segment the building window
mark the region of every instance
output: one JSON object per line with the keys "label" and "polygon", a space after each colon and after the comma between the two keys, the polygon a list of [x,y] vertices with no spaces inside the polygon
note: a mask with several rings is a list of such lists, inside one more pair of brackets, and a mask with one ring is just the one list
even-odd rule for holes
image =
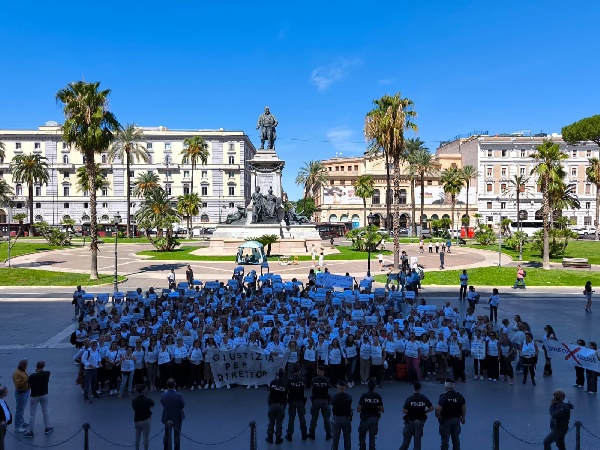
{"label": "building window", "polygon": [[70,176],[68,171],[67,171],[63,172],[64,179],[65,178],[69,178],[69,176]]}
{"label": "building window", "polygon": [[172,195],[172,186],[170,184],[166,184],[168,185],[165,185],[165,189],[167,194],[170,195]]}
{"label": "building window", "polygon": [[348,170],[347,168],[348,171],[352,171],[352,166],[348,166]]}
{"label": "building window", "polygon": [[586,185],[585,183],[585,193],[586,195],[590,195],[591,193],[591,184],[587,183]]}
{"label": "building window", "polygon": [[492,202],[487,202],[486,205],[487,209],[492,209],[493,205],[492,207]]}
{"label": "building window", "polygon": [[502,177],[506,177],[507,175],[507,168],[506,166],[502,166],[501,169],[501,175]]}
{"label": "building window", "polygon": [[84,154],[82,157],[82,163],[85,164],[86,164],[86,157]]}
{"label": "building window", "polygon": [[332,170],[331,166],[328,166],[328,171],[331,171]]}
{"label": "building window", "polygon": [[229,162],[229,164],[235,164],[235,157],[233,156],[229,156],[228,160]]}
{"label": "building window", "polygon": [[501,156],[503,157],[507,157],[508,155],[508,150],[504,149],[501,152]]}
{"label": "building window", "polygon": [[339,171],[339,166],[335,166],[335,171]]}
{"label": "building window", "polygon": [[41,209],[41,202],[40,204],[39,202],[35,204],[35,208],[37,209]]}
{"label": "building window", "polygon": [[41,196],[42,194],[41,186],[35,186],[35,195],[37,196]]}
{"label": "building window", "polygon": [[507,184],[505,183],[501,183],[500,187],[501,191],[503,191],[507,189]]}
{"label": "building window", "polygon": [[129,176],[130,178],[134,178],[135,177],[135,173],[132,169],[132,171],[129,171]]}
{"label": "building window", "polygon": [[591,226],[592,224],[592,217],[590,216],[585,216],[584,219],[584,225],[587,226]]}
{"label": "building window", "polygon": [[487,166],[486,169],[487,177],[492,177],[493,175],[493,167],[491,166]]}
{"label": "building window", "polygon": [[344,166],[340,166],[340,171],[344,171]]}
{"label": "building window", "polygon": [[183,187],[183,191],[184,195],[190,193],[190,188],[188,184],[184,184]]}
{"label": "building window", "polygon": [[165,145],[165,150],[170,151],[171,149],[171,144],[170,142],[166,142]]}
{"label": "building window", "polygon": [[15,191],[17,196],[19,196],[23,195],[23,189],[22,184],[18,184],[16,185],[16,189]]}
{"label": "building window", "polygon": [[401,189],[399,193],[398,199],[398,203],[401,205],[406,205],[407,197],[407,192],[405,189]]}
{"label": "building window", "polygon": [[526,157],[526,150],[522,149],[520,151],[520,157],[522,158]]}
{"label": "building window", "polygon": [[493,222],[494,220],[493,216],[487,216],[486,219],[487,222]]}
{"label": "building window", "polygon": [[493,155],[493,150],[489,149],[487,151],[487,157],[490,157],[490,159]]}
{"label": "building window", "polygon": [[202,170],[204,171],[201,171],[201,177],[204,179],[208,178],[208,172],[206,170]]}
{"label": "building window", "polygon": [[203,196],[207,196],[208,194],[208,186],[202,186],[201,189],[201,195]]}
{"label": "building window", "polygon": [[16,142],[15,144],[15,148],[16,150],[20,150],[22,147],[20,142]]}
{"label": "building window", "polygon": [[207,208],[207,202],[202,202],[202,208]]}
{"label": "building window", "polygon": [[339,184],[341,185],[345,185],[345,180],[340,180]]}
{"label": "building window", "polygon": [[19,203],[16,203],[16,209],[19,209],[23,208],[23,204],[21,202],[17,202]]}
{"label": "building window", "polygon": [[429,186],[433,185],[433,181],[431,180],[427,180],[427,185]]}
{"label": "building window", "polygon": [[235,176],[235,172],[231,171],[228,172],[228,177],[230,178],[234,178]]}
{"label": "building window", "polygon": [[520,166],[519,169],[519,174],[521,175],[525,175],[526,173],[526,167],[524,166]]}
{"label": "building window", "polygon": [[375,205],[379,205],[380,203],[380,190],[375,188],[372,199],[372,204]]}
{"label": "building window", "polygon": [[506,209],[506,202],[501,202],[500,204],[500,208],[502,209]]}
{"label": "building window", "polygon": [[102,208],[108,208],[108,203],[104,202],[103,204],[102,202]]}
{"label": "building window", "polygon": [[229,204],[229,208],[234,208],[235,206],[233,202],[230,202]]}
{"label": "building window", "polygon": [[182,163],[183,165],[187,165],[188,163],[188,157],[186,156],[185,155],[182,159]]}
{"label": "building window", "polygon": [[108,196],[108,189],[107,187],[103,187],[101,190],[101,196]]}
{"label": "building window", "polygon": [[486,191],[489,192],[493,192],[493,185],[492,183],[488,183],[486,186]]}
{"label": "building window", "polygon": [[229,151],[235,151],[235,144],[233,142],[229,142]]}
{"label": "building window", "polygon": [[190,177],[190,173],[189,170],[185,170],[183,175],[184,179],[188,179]]}
{"label": "building window", "polygon": [[67,154],[65,155],[63,155],[63,164],[69,164],[69,155]]}
{"label": "building window", "polygon": [[592,156],[592,152],[591,149],[586,149],[586,157],[588,157],[588,158]]}
{"label": "building window", "polygon": [[228,189],[229,196],[235,196],[235,187],[233,186],[229,186]]}
{"label": "building window", "polygon": [[577,178],[577,167],[573,166],[572,168],[571,166],[571,177],[573,178]]}
{"label": "building window", "polygon": [[166,171],[166,175],[165,175],[167,179],[171,177],[171,171],[167,170],[169,171]]}
{"label": "building window", "polygon": [[66,197],[70,195],[70,187],[68,186],[63,186],[63,197],[64,195]]}
{"label": "building window", "polygon": [[64,150],[68,149],[68,144],[66,142],[62,142],[62,149]]}
{"label": "building window", "polygon": [[69,203],[67,202],[66,201],[63,205],[65,209],[69,209]]}
{"label": "building window", "polygon": [[147,142],[146,145],[147,150],[152,150],[153,148],[153,143],[151,142]]}
{"label": "building window", "polygon": [[591,202],[585,202],[585,209],[589,209],[587,210],[591,209]]}
{"label": "building window", "polygon": [[572,151],[572,157],[575,158],[577,157],[577,151],[578,150],[574,149]]}
{"label": "building window", "polygon": [[358,165],[354,165],[354,171],[358,171]]}
{"label": "building window", "polygon": [[83,204],[83,208],[86,209],[89,207],[89,203],[88,202],[84,202]]}
{"label": "building window", "polygon": [[37,142],[35,142],[34,145],[34,149],[41,149],[41,143]]}

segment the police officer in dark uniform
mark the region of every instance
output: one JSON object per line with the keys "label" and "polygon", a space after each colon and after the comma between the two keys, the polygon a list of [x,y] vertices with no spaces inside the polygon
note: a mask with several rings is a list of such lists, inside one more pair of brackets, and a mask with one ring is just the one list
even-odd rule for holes
{"label": "police officer in dark uniform", "polygon": [[329,393],[330,379],[324,376],[325,368],[320,365],[317,369],[317,376],[312,379],[312,384],[311,389],[312,393],[311,398],[312,402],[311,409],[311,419],[309,431],[309,435],[310,439],[314,440],[316,427],[320,412],[323,417],[327,441],[332,438],[330,416],[331,418],[330,397]]}
{"label": "police officer in dark uniform", "polygon": [[454,390],[454,380],[447,380],[445,384],[446,393],[442,394],[439,399],[435,414],[439,421],[439,430],[441,438],[441,450],[449,450],[449,438],[452,437],[453,450],[460,450],[460,440],[461,424],[465,424],[466,414],[466,403],[464,397],[459,393]]}
{"label": "police officer in dark uniform", "polygon": [[366,450],[366,436],[369,432],[369,450],[375,450],[376,436],[378,432],[378,423],[381,415],[384,411],[384,407],[382,398],[378,393],[374,392],[376,386],[376,382],[372,377],[368,382],[368,391],[361,396],[358,405],[357,410],[360,414],[361,419],[358,431],[359,433],[359,450]]}
{"label": "police officer in dark uniform", "polygon": [[418,380],[413,383],[414,393],[406,399],[403,407],[404,419],[403,442],[399,450],[408,450],[410,443],[414,436],[414,450],[421,450],[421,439],[423,435],[424,424],[427,419],[427,414],[431,412],[434,408],[430,400],[425,396],[420,393],[421,384]]}
{"label": "police officer in dark uniform", "polygon": [[302,436],[302,440],[306,440],[308,436],[306,421],[305,416],[306,411],[305,406],[307,400],[304,393],[304,381],[301,375],[301,366],[295,363],[292,367],[292,376],[288,381],[288,423],[287,432],[285,437],[288,441],[292,441],[292,437],[294,430],[294,425],[296,414],[298,414],[299,423]]}
{"label": "police officer in dark uniform", "polygon": [[268,405],[269,405],[268,414],[269,421],[268,424],[266,441],[273,444],[273,435],[275,430],[276,438],[275,444],[279,444],[283,442],[282,433],[283,435],[283,422],[285,415],[285,410],[288,394],[288,390],[287,383],[284,378],[286,374],[284,369],[278,369],[277,378],[272,381],[269,386]]}
{"label": "police officer in dark uniform", "polygon": [[332,425],[333,437],[332,446],[332,450],[338,450],[340,438],[340,434],[343,434],[344,440],[344,450],[351,450],[351,427],[353,410],[352,409],[352,397],[346,392],[346,383],[341,379],[337,384],[338,393],[333,396],[331,402],[333,418]]}

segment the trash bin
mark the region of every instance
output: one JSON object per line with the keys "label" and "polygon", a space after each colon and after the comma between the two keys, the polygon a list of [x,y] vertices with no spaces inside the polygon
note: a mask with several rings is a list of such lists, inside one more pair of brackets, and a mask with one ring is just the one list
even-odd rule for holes
{"label": "trash bin", "polygon": [[475,232],[474,227],[468,227],[468,231],[467,234],[468,238],[473,238],[475,234]]}
{"label": "trash bin", "polygon": [[467,229],[466,231],[465,227],[461,227],[460,232],[460,236],[461,238],[465,238],[467,235]]}

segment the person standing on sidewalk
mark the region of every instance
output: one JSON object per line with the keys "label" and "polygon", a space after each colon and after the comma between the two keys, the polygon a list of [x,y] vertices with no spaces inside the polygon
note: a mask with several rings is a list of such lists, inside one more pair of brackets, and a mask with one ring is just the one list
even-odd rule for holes
{"label": "person standing on sidewalk", "polygon": [[[167,381],[168,390],[161,395],[161,403],[163,407],[163,410],[161,422],[166,425],[170,420],[173,424],[172,433],[173,450],[180,450],[180,438],[183,420],[185,419],[184,406],[185,408],[185,402],[182,394],[176,391],[176,383],[173,378],[169,378]],[[164,448],[167,449],[169,438],[167,435],[168,430],[165,428],[165,435],[163,439]]]}
{"label": "person standing on sidewalk", "polygon": [[465,300],[467,297],[468,278],[467,270],[463,270],[461,275],[460,273],[459,277],[460,283],[459,300]]}
{"label": "person standing on sidewalk", "polygon": [[168,274],[167,276],[169,289],[176,289],[176,281],[175,272],[173,268],[172,268]]}
{"label": "person standing on sidewalk", "polygon": [[135,449],[139,450],[142,432],[144,437],[144,450],[149,450],[149,438],[151,426],[151,420],[152,412],[151,410],[155,405],[154,401],[146,396],[146,385],[140,383],[136,388],[139,395],[132,400],[132,406],[134,410],[135,442]]}
{"label": "person standing on sidewalk", "polygon": [[463,396],[454,389],[454,384],[453,380],[446,380],[445,387],[446,392],[440,396],[435,414],[439,421],[439,431],[441,438],[441,450],[448,450],[451,437],[454,450],[460,449],[460,442],[461,424],[465,425],[466,415],[466,402]]}
{"label": "person standing on sidewalk", "polygon": [[569,428],[569,424],[571,411],[574,407],[566,398],[565,391],[558,389],[554,391],[549,409],[549,413],[551,417],[550,425],[551,431],[546,437],[543,442],[544,450],[551,450],[552,446],[552,443],[556,443],[558,450],[565,450],[566,448],[564,440]]}
{"label": "person standing on sidewalk", "polygon": [[30,387],[28,383],[28,376],[27,372],[28,360],[26,359],[20,360],[17,368],[13,374],[13,381],[15,388],[16,409],[14,417],[15,430],[20,433],[25,433],[29,424],[24,421],[24,413],[30,393]]}
{"label": "person standing on sidewalk", "polygon": [[304,392],[305,386],[304,381],[301,375],[301,366],[298,364],[293,364],[292,369],[293,375],[288,381],[288,421],[287,432],[285,437],[288,441],[292,441],[292,437],[294,430],[294,424],[296,415],[298,415],[300,429],[302,436],[302,440],[306,440],[308,437],[307,425],[305,416],[306,412],[305,406],[307,400]]}
{"label": "person standing on sidewalk", "polygon": [[191,265],[189,265],[187,266],[186,275],[186,279],[188,283],[189,288],[191,289],[193,288],[194,274]]}
{"label": "person standing on sidewalk", "polygon": [[443,246],[440,253],[439,252],[440,266],[440,270],[442,270],[444,269],[445,259],[445,250]]}
{"label": "person standing on sidewalk", "polygon": [[7,426],[11,424],[13,417],[5,399],[8,394],[8,387],[4,385],[0,385],[0,450],[5,450],[5,439]]}
{"label": "person standing on sidewalk", "polygon": [[84,399],[85,403],[92,403],[91,396],[99,396],[93,391],[97,383],[97,372],[101,362],[101,358],[98,349],[98,342],[92,339],[90,348],[84,351],[81,357],[81,363],[84,369]]}
{"label": "person standing on sidewalk", "polygon": [[414,394],[408,397],[405,402],[402,410],[405,415],[404,420],[403,441],[400,450],[407,450],[414,436],[414,450],[421,450],[421,441],[423,434],[424,425],[427,418],[427,414],[431,412],[434,408],[430,400],[425,396],[421,394],[421,384],[418,380],[413,383]]}
{"label": "person standing on sidewalk", "polygon": [[339,447],[340,435],[343,434],[344,442],[344,450],[351,450],[351,441],[352,407],[352,397],[346,393],[346,384],[343,380],[339,380],[337,384],[338,393],[333,396],[331,402],[333,419],[332,424],[333,439],[332,444],[332,450],[338,450]]}
{"label": "person standing on sidewalk", "polygon": [[40,404],[42,410],[45,429],[45,435],[50,433],[54,430],[50,425],[48,410],[48,388],[50,375],[50,371],[45,371],[45,361],[39,361],[36,365],[36,371],[28,377],[28,382],[31,388],[29,430],[23,437],[33,438],[34,434],[33,430],[34,426],[36,413],[38,404]]}
{"label": "person standing on sidewalk", "polygon": [[359,400],[357,411],[360,415],[359,434],[359,450],[366,450],[366,440],[367,432],[369,435],[369,450],[375,450],[376,436],[378,432],[378,424],[380,416],[384,411],[384,407],[382,397],[375,390],[376,384],[375,380],[371,378],[367,383],[368,391],[362,394]]}

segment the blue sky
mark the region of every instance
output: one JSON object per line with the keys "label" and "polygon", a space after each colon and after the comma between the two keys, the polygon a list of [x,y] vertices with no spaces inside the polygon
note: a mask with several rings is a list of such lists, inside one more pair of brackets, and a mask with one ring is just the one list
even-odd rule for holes
{"label": "blue sky", "polygon": [[561,127],[580,118],[599,113],[600,95],[598,84],[600,39],[597,32],[600,2],[588,0],[574,2],[542,1],[513,2],[493,1],[384,1],[369,3],[353,1],[251,2],[150,1],[140,2],[87,2],[66,0],[59,2],[3,2],[0,11],[0,128],[33,128],[48,120],[63,120],[54,98],[55,92],[73,80],[101,81],[103,87],[112,89],[111,108],[121,122],[181,129],[219,128],[244,130],[258,147],[256,120],[266,104],[279,121],[277,151],[286,162],[284,188],[294,200],[303,194],[293,180],[304,161],[334,157],[337,151],[348,157],[364,152],[363,121],[375,98],[399,92],[415,101],[419,134],[433,152],[439,141],[477,129],[498,133],[523,130],[559,132]]}

